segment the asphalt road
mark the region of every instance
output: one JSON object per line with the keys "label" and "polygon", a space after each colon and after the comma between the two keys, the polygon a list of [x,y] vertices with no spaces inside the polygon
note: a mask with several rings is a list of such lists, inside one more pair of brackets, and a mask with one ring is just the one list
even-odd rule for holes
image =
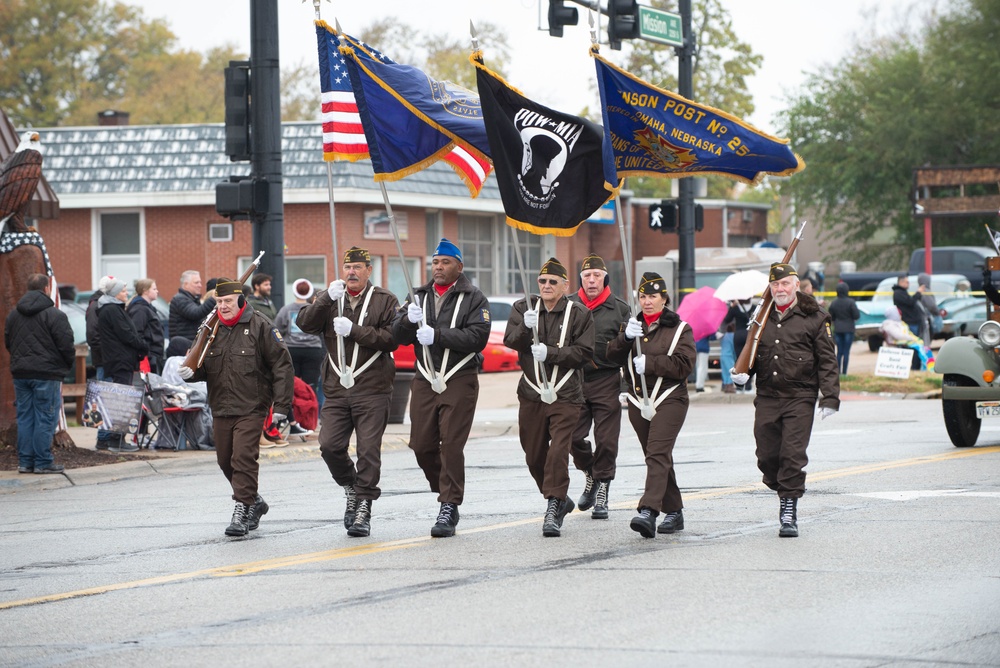
{"label": "asphalt road", "polygon": [[[292,665],[743,666],[1000,666],[1000,424],[985,426],[981,446],[963,451],[949,445],[937,401],[855,400],[813,430],[807,495],[800,504],[800,539],[777,538],[778,499],[759,484],[753,456],[750,403],[693,405],[675,453],[678,479],[685,497],[685,531],[645,541],[627,527],[645,479],[641,453],[631,428],[625,425],[610,521],[593,521],[588,512],[569,515],[561,538],[542,538],[543,500],[526,472],[510,408],[491,407],[467,452],[468,486],[457,537],[429,539],[437,504],[406,446],[394,441],[383,455],[382,496],[375,504],[372,537],[351,540],[342,527],[343,499],[314,448],[290,451],[263,461],[260,486],[272,509],[249,539],[229,539],[222,535],[232,509],[227,485],[209,457],[160,461],[158,473],[91,484],[81,475],[73,486],[33,486],[0,496],[0,664],[30,666]],[[571,495],[579,495],[583,477],[574,471]]]}

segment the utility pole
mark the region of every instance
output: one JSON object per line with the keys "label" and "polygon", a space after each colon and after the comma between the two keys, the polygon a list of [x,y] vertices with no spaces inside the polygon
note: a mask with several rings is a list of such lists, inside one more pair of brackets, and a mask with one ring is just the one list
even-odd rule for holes
{"label": "utility pole", "polygon": [[277,308],[284,305],[285,272],[284,267],[283,200],[281,153],[280,75],[277,0],[251,0],[251,74],[250,78],[251,154],[252,175],[257,180],[264,182],[267,192],[267,205],[264,211],[253,211],[250,216],[253,232],[253,256],[264,250],[260,271],[273,276],[271,298]]}
{"label": "utility pole", "polygon": [[[695,289],[695,224],[694,183],[691,178],[680,178],[679,183],[678,259],[679,263],[678,284],[680,294],[677,299],[678,304],[687,294]],[[693,67],[692,58],[694,50],[694,36],[691,30],[691,0],[679,0],[679,12],[681,16],[684,45],[676,49],[679,63],[678,78],[680,95],[688,99],[694,99],[693,88]]]}

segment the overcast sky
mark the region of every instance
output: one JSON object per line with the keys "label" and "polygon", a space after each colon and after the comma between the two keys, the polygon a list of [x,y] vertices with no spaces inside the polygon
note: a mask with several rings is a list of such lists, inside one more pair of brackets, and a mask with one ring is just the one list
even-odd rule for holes
{"label": "overcast sky", "polygon": [[[590,84],[596,75],[588,50],[590,42],[585,9],[580,8],[580,26],[565,28],[565,38],[553,38],[537,27],[546,25],[547,0],[338,0],[321,2],[322,18],[331,24],[336,16],[345,32],[358,33],[373,20],[390,15],[422,31],[467,37],[469,22],[490,21],[506,29],[513,54],[508,79],[532,99],[571,114],[588,105],[596,109],[596,99]],[[765,58],[759,74],[749,81],[757,110],[747,121],[770,133],[775,133],[773,115],[783,107],[783,94],[800,86],[805,74],[840,60],[860,36],[874,31],[880,34],[890,32],[934,4],[935,0],[840,0],[834,3],[811,0],[723,0],[738,36]],[[229,41],[249,53],[250,0],[125,0],[130,4],[143,7],[148,17],[165,17],[184,47],[202,51]],[[312,0],[278,0],[281,65],[317,62]],[[601,53],[616,62],[616,53],[604,46]],[[393,57],[392,45],[375,45]]]}

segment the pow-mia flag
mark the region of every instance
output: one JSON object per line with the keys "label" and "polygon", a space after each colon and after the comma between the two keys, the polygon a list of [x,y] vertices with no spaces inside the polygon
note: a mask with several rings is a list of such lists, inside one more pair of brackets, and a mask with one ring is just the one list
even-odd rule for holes
{"label": "pow-mia flag", "polygon": [[601,154],[603,132],[599,126],[585,119],[553,110],[529,100],[483,64],[476,53],[472,58],[477,70],[478,88],[494,170],[509,225],[537,234],[572,235],[581,223],[613,196],[613,192],[605,188]]}

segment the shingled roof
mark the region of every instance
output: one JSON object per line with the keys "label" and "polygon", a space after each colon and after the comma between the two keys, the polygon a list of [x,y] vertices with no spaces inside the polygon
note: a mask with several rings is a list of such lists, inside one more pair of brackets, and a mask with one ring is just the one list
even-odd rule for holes
{"label": "shingled roof", "polygon": [[[164,205],[175,197],[187,204],[214,203],[215,184],[233,175],[249,174],[250,163],[232,163],[224,153],[224,127],[222,123],[189,125],[61,127],[39,129],[44,153],[44,174],[66,208],[98,205],[100,200],[108,199],[108,205],[124,206],[129,194],[136,195],[136,205],[149,203],[149,195],[164,195],[155,199]],[[326,201],[327,171],[322,156],[322,127],[316,122],[290,122],[282,124],[282,159],[283,189],[286,201]],[[462,198],[479,205],[471,208],[499,210],[499,193],[495,179],[489,178],[478,199],[472,200],[465,185],[445,163],[439,162],[427,169],[387,185],[389,192],[445,198]],[[333,162],[335,197],[341,202],[341,193],[372,191],[381,197],[379,184],[374,181],[370,161]]]}

